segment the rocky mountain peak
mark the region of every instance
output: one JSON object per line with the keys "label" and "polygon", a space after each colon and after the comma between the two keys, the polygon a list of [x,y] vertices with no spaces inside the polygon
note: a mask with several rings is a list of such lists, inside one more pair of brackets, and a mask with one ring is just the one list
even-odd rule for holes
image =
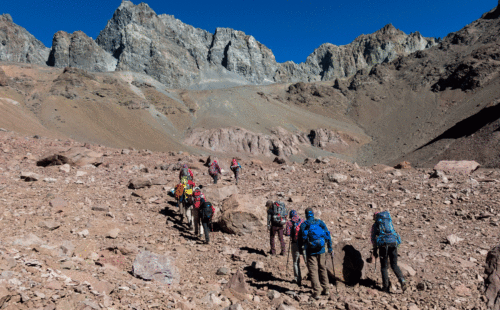
{"label": "rocky mountain peak", "polygon": [[0,15],[0,19],[1,19],[8,22],[13,23],[13,20],[10,14],[5,13],[5,14]]}
{"label": "rocky mountain peak", "polygon": [[8,14],[0,15],[0,61],[41,64],[45,65],[49,54],[49,49],[45,47],[43,43],[37,39],[24,28],[13,23],[12,17]]}

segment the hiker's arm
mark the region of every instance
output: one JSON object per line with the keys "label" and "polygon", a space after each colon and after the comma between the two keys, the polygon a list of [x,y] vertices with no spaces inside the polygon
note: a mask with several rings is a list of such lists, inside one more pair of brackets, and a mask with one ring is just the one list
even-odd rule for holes
{"label": "hiker's arm", "polygon": [[305,249],[303,247],[303,241],[304,227],[306,226],[305,223],[302,223],[301,227],[300,225],[300,229],[298,235],[298,244],[299,252],[301,253],[305,253]]}
{"label": "hiker's arm", "polygon": [[376,246],[376,239],[375,228],[375,224],[373,224],[371,228],[371,234],[370,238],[372,245],[372,247],[375,251],[377,247]]}
{"label": "hiker's arm", "polygon": [[269,230],[271,226],[271,215],[268,209],[267,216],[267,226]]}

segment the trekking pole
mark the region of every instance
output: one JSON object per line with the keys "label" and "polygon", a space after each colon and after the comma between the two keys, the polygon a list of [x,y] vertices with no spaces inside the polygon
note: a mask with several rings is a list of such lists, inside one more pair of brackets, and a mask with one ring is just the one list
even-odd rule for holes
{"label": "trekking pole", "polygon": [[332,264],[334,276],[335,283],[336,293],[338,296],[337,278],[336,277],[335,267],[333,254],[332,252],[331,258],[332,260]]}

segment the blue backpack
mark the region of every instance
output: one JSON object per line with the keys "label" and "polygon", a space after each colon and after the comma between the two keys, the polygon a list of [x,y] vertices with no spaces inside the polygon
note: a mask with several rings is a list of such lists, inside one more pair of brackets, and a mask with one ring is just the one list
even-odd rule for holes
{"label": "blue backpack", "polygon": [[377,214],[375,219],[376,227],[375,226],[376,243],[377,247],[384,246],[388,244],[395,243],[398,245],[401,243],[401,239],[394,229],[392,219],[390,214],[388,211],[384,211]]}
{"label": "blue backpack", "polygon": [[307,228],[305,232],[307,240],[306,241],[306,247],[309,251],[314,252],[318,252],[320,251],[324,248],[325,244],[326,231],[319,225],[321,223],[317,220],[314,220]]}

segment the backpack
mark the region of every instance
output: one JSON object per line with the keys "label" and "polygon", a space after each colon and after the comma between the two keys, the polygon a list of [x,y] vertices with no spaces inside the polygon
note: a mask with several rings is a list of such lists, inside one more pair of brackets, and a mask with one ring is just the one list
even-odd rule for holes
{"label": "backpack", "polygon": [[211,164],[209,169],[209,173],[212,177],[213,176],[217,174],[216,164],[215,162]]}
{"label": "backpack", "polygon": [[183,176],[189,176],[189,169],[187,168],[182,168],[181,171],[180,175]]}
{"label": "backpack", "polygon": [[306,249],[312,252],[318,252],[322,250],[324,248],[325,244],[325,238],[327,233],[325,231],[320,225],[320,221],[319,220],[315,220],[311,223],[310,223],[306,233],[306,239],[307,237],[306,244]]}
{"label": "backpack", "polygon": [[241,168],[241,165],[239,163],[235,162],[233,162],[231,166],[231,170],[233,171],[237,170]]}
{"label": "backpack", "polygon": [[375,227],[376,243],[377,247],[387,245],[387,244],[396,243],[398,246],[401,242],[401,239],[394,229],[392,219],[390,214],[387,210],[376,214],[375,223]]}
{"label": "backpack", "polygon": [[205,202],[201,208],[200,210],[201,212],[201,217],[202,221],[207,222],[205,221],[210,221],[215,213],[215,209],[211,203],[209,202]]}
{"label": "backpack", "polygon": [[197,209],[201,206],[201,199],[205,199],[204,194],[198,189],[193,192],[192,200],[193,202],[193,207]]}
{"label": "backpack", "polygon": [[284,225],[286,222],[287,215],[288,213],[286,209],[285,204],[282,202],[278,201],[273,203],[273,210],[272,221],[275,225],[280,226]]}
{"label": "backpack", "polygon": [[184,184],[180,183],[176,186],[175,190],[174,195],[177,200],[183,195],[184,191]]}

